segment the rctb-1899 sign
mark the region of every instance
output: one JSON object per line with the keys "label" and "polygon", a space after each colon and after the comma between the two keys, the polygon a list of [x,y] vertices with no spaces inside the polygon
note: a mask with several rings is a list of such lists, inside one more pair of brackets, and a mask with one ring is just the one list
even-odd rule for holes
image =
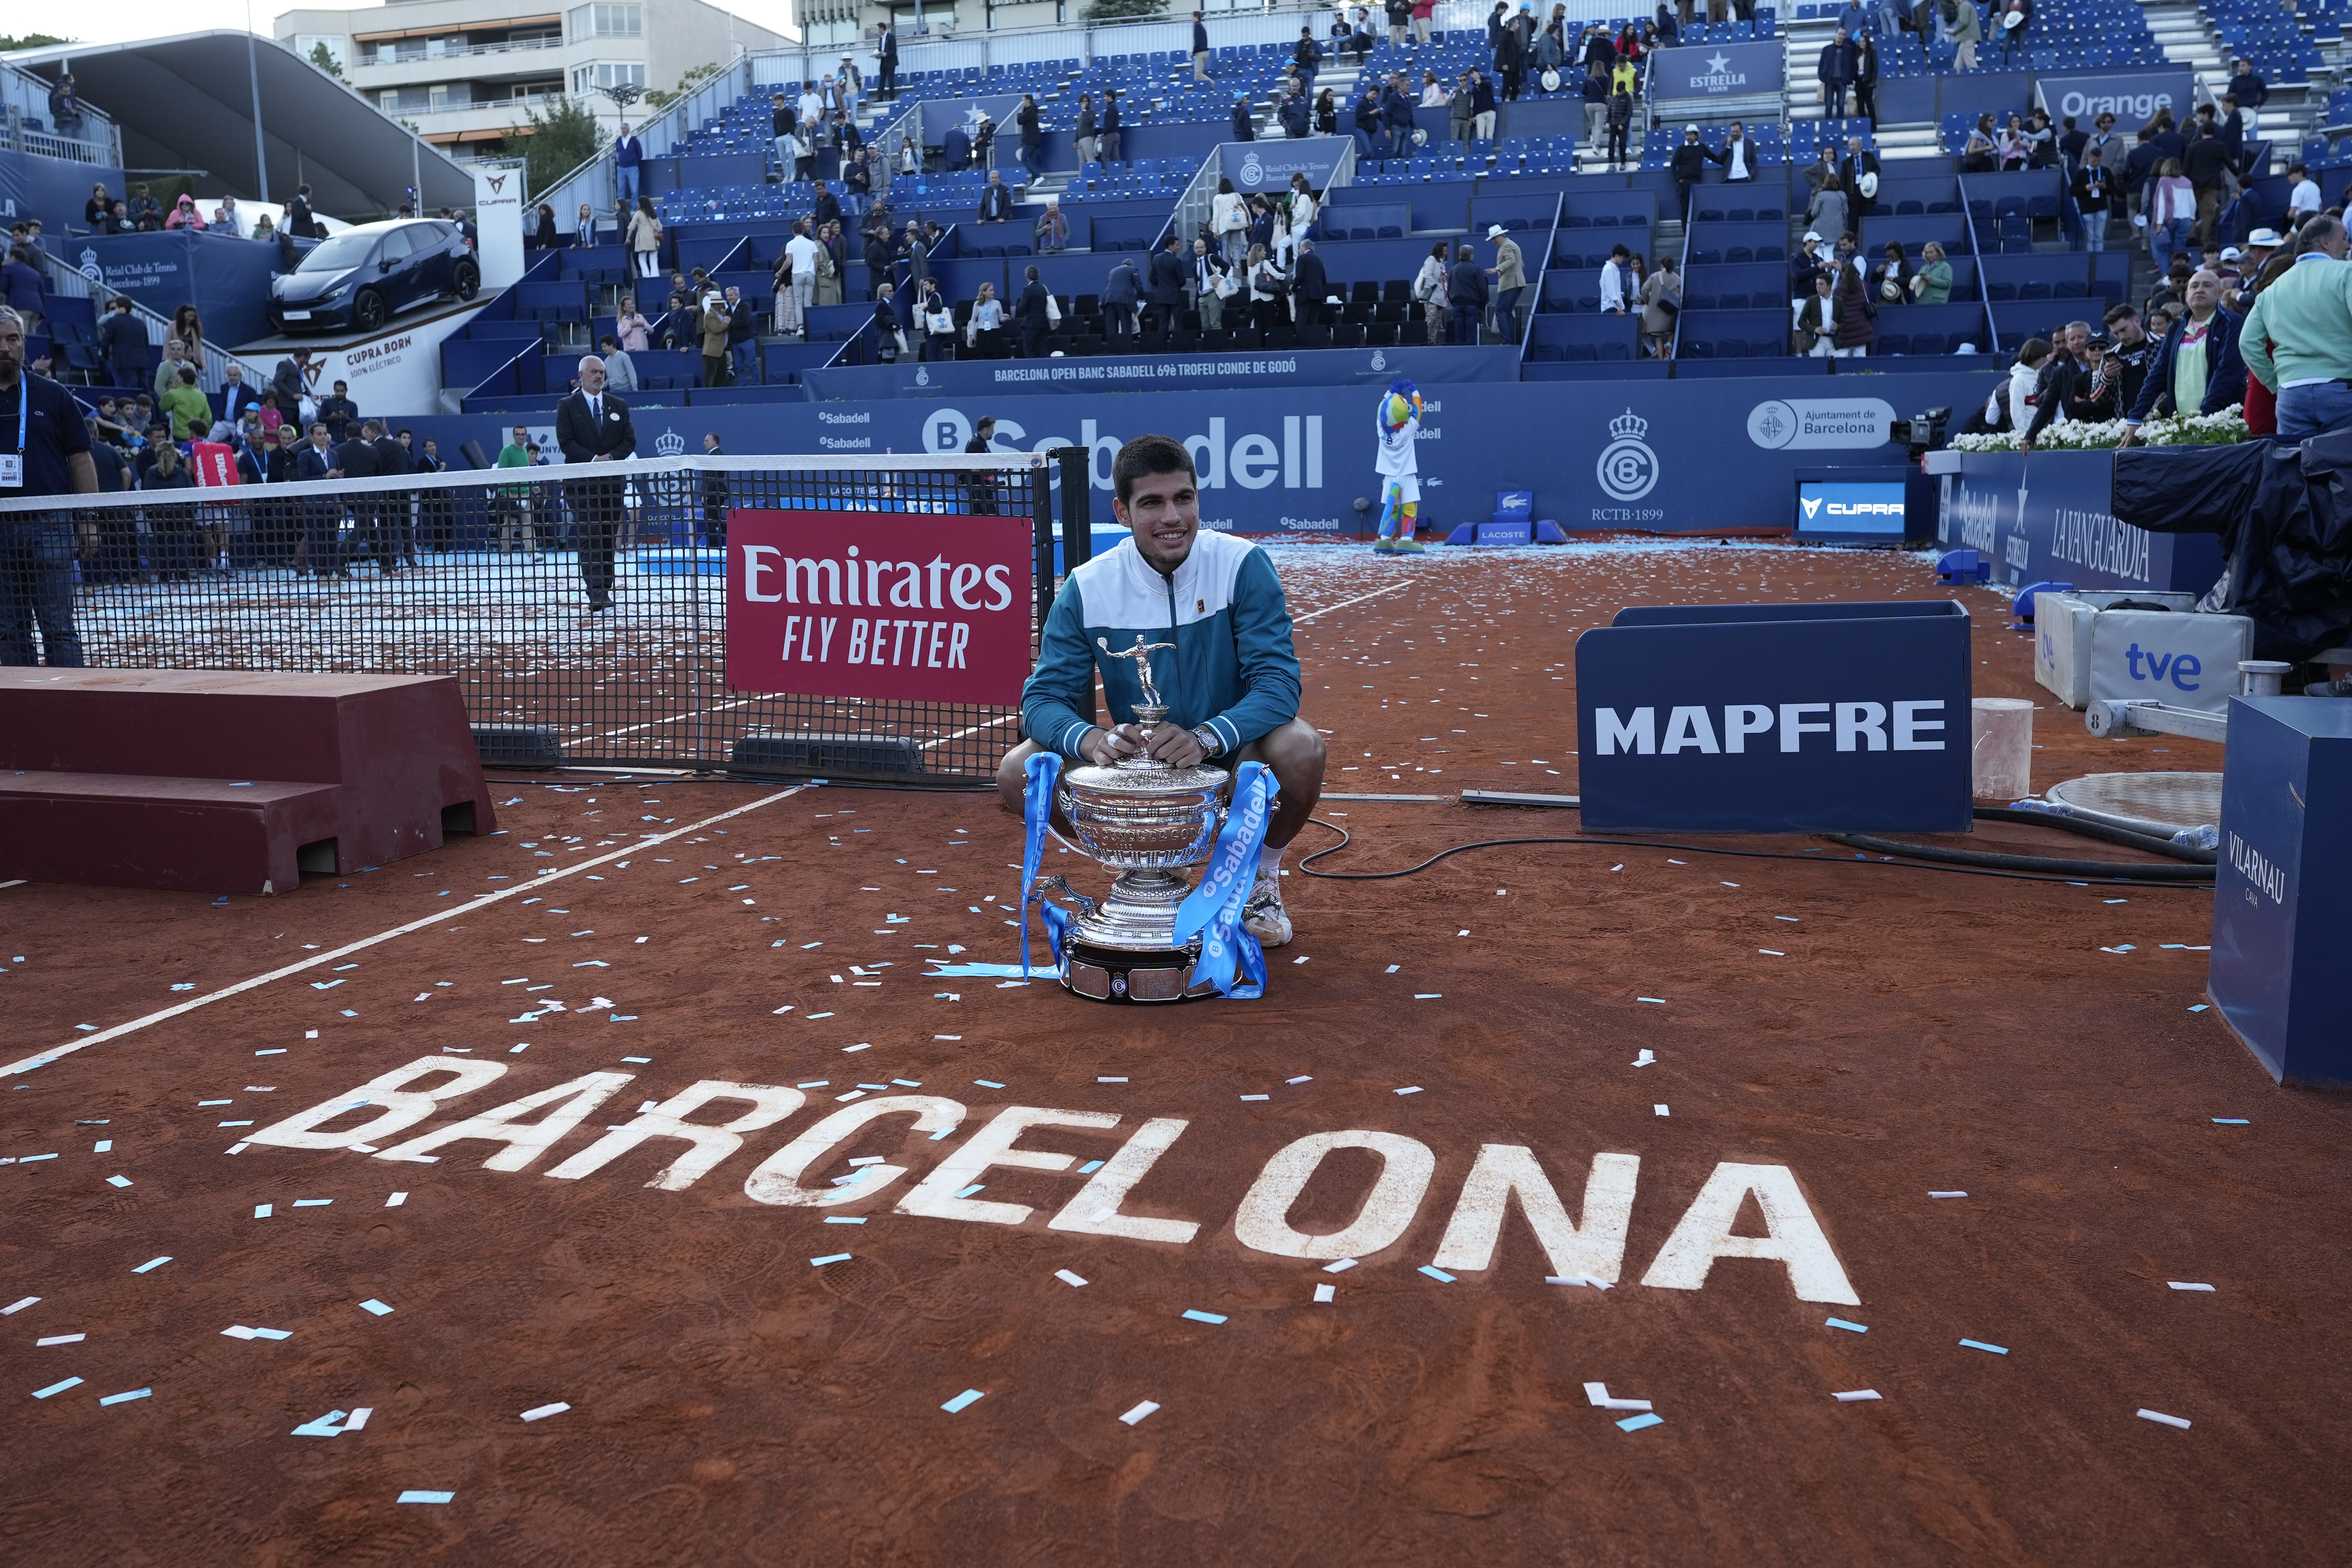
{"label": "rctb-1899 sign", "polygon": [[739,510],[730,515],[728,543],[728,679],[731,689],[982,705],[1016,706],[1031,665],[1033,525],[1024,518],[874,512]]}

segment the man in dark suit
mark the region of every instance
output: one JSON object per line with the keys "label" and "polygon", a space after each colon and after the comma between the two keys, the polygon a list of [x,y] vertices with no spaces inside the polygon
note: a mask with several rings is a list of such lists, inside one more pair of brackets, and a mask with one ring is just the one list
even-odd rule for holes
{"label": "man in dark suit", "polygon": [[1013,310],[1013,319],[1019,330],[1023,357],[1042,358],[1045,353],[1045,343],[1051,325],[1047,309],[1048,291],[1041,281],[1040,268],[1034,264],[1025,268],[1025,282]]}
{"label": "man in dark suit", "polygon": [[[1882,171],[1878,154],[1864,147],[1861,137],[1853,136],[1848,139],[1846,151],[1839,164],[1840,184],[1847,195],[1850,213],[1856,224],[1873,214],[1876,182]],[[1870,194],[1864,194],[1864,175],[1873,176]]]}
{"label": "man in dark suit", "polygon": [[[605,391],[602,359],[590,354],[579,362],[577,388],[557,405],[557,438],[568,465],[626,460],[635,453],[635,433],[626,404]],[[568,480],[564,488],[577,532],[581,573],[592,616],[610,610],[614,580],[614,544],[625,482],[617,477]]]}
{"label": "man in dark suit", "polygon": [[1186,290],[1186,270],[1178,252],[1178,237],[1171,233],[1150,258],[1148,297],[1151,309],[1152,323],[1159,331],[1172,331],[1180,326]]}
{"label": "man in dark suit", "polygon": [[979,223],[1003,223],[1010,217],[1013,205],[1012,190],[1002,183],[1002,172],[992,169],[980,203]]}
{"label": "man in dark suit", "polygon": [[1291,283],[1296,323],[1302,327],[1321,325],[1327,310],[1326,299],[1329,287],[1325,266],[1311,240],[1300,239]]}
{"label": "man in dark suit", "polygon": [[[384,534],[395,559],[410,566],[416,566],[415,516],[418,500],[417,491],[386,494],[379,499],[379,512]],[[386,426],[373,438],[380,477],[405,476],[415,471],[414,452]]]}
{"label": "man in dark suit", "polygon": [[[387,578],[396,574],[396,551],[390,547],[384,524],[391,508],[404,507],[404,498],[362,491],[348,498],[353,521],[352,555],[363,540],[381,574]],[[346,479],[375,479],[384,474],[383,458],[378,444],[383,431],[378,422],[370,418],[352,426],[349,437],[336,448],[335,465]],[[348,574],[349,556],[339,563],[339,574]]]}
{"label": "man in dark suit", "polygon": [[877,82],[877,95],[886,98],[895,98],[897,75],[899,57],[898,42],[894,27],[887,24],[878,24],[877,54],[878,69]]}
{"label": "man in dark suit", "polygon": [[1106,320],[1107,336],[1116,338],[1132,335],[1135,330],[1135,311],[1140,297],[1140,280],[1131,258],[1123,258],[1111,269],[1099,298]]}

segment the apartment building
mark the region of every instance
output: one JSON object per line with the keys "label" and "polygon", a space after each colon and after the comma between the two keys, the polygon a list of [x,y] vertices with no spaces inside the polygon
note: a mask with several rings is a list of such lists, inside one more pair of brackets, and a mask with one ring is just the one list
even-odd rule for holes
{"label": "apartment building", "polygon": [[425,139],[461,157],[495,150],[526,123],[526,109],[567,94],[589,108],[609,127],[617,127],[629,90],[675,89],[685,73],[697,66],[723,64],[740,51],[776,48],[794,41],[702,0],[602,0],[540,11],[512,0],[397,0],[394,3],[342,9],[296,9],[277,18],[274,36],[307,58],[322,46],[353,88],[385,112],[415,125]]}

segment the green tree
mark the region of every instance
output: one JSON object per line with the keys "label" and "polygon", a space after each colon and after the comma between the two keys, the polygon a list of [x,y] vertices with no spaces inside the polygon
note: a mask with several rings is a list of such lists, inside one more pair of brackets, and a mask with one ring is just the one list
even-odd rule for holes
{"label": "green tree", "polygon": [[510,140],[520,138],[525,145],[526,186],[535,198],[600,150],[604,138],[593,112],[570,97],[553,96],[541,100],[549,106],[544,110],[526,105],[528,128],[517,127]]}
{"label": "green tree", "polygon": [[0,35],[0,54],[16,50],[51,47],[71,43],[77,40],[37,33],[32,33],[20,36]]}
{"label": "green tree", "polygon": [[1160,15],[1166,9],[1166,0],[1091,0],[1082,14],[1082,20],[1088,23],[1097,23]]}
{"label": "green tree", "polygon": [[651,89],[646,93],[643,100],[648,111],[656,112],[664,110],[692,91],[697,85],[719,72],[719,66],[714,62],[701,64],[688,68],[681,77],[675,90]]}
{"label": "green tree", "polygon": [[314,45],[308,58],[314,66],[325,73],[338,79],[342,79],[344,74],[341,66],[335,59],[325,43],[321,41]]}

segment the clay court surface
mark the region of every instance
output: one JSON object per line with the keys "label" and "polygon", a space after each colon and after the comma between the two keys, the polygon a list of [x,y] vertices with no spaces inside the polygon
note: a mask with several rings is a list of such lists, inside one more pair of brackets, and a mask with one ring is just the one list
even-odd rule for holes
{"label": "clay court surface", "polygon": [[[1263,1001],[1119,1009],[990,977],[928,978],[929,962],[1013,962],[1020,827],[982,795],[573,776],[551,784],[493,775],[504,835],[259,900],[26,884],[0,890],[0,1037],[12,1062],[433,915],[447,918],[0,1079],[0,1156],[58,1155],[1,1168],[0,1306],[6,1407],[0,1555],[23,1563],[2325,1563],[2346,1555],[2351,1099],[2277,1089],[2201,1003],[2209,891],[2010,880],[1864,863],[1816,839],[1720,840],[1807,860],[1584,845],[1482,850],[1401,881],[1286,881],[1297,930]],[[1937,596],[1923,558],[1709,546],[1553,551],[1393,565],[1332,549],[1285,554],[1312,721],[1330,731],[1333,791],[1449,795],[1465,787],[1574,791],[1573,637],[1628,603]],[[1297,1139],[1350,1131],[1402,1135],[1435,1159],[1402,1236],[1344,1272],[1243,1245],[1234,1218],[1268,1159]],[[459,1140],[425,1163],[238,1141],[426,1057],[505,1068],[378,1149],[597,1073],[609,1099],[559,1098],[514,1120],[580,1115],[549,1150]],[[1567,1287],[1515,1203],[1487,1267],[1428,1274],[1483,1144],[1526,1146],[1576,1220],[1597,1154],[1640,1160],[1616,1288]],[[1018,1146],[1106,1162],[1150,1118],[1184,1123],[1108,1221],[1196,1221],[1187,1242],[1050,1228],[1091,1175],[995,1165],[972,1201],[1027,1207],[1020,1224],[895,1212],[902,1197],[1013,1106],[1116,1116],[1115,1126],[1034,1125]],[[1725,1256],[1692,1290],[1642,1280],[1722,1163],[1787,1168],[1859,1304],[1802,1300],[1784,1262]],[[656,1137],[573,1179],[550,1171],[699,1080],[792,1087],[806,1100],[679,1191],[646,1185],[691,1145]],[[1573,813],[1328,800],[1356,842],[1321,869],[1390,869],[1469,838],[1576,833]],[[820,1193],[872,1155],[906,1173],[824,1209],[754,1201],[746,1178],[818,1120],[882,1095],[937,1098],[944,1139],[886,1114],[815,1156],[801,1181]],[[2219,750],[2181,740],[2100,742],[2045,707],[2035,784],[2093,771],[2219,767]],[[1310,1237],[1352,1226],[1383,1162],[1349,1147],[1325,1160],[1287,1216]],[[2043,699],[1998,596],[1972,589],[1979,694]],[[2096,859],[2130,854],[2037,828],[1990,827],[1978,843]],[[1625,1432],[1584,1384],[1653,1404],[1661,1424]],[[364,1406],[365,1427],[321,1438],[293,1428]],[[1752,1195],[1733,1229],[1765,1235]],[[1105,877],[1049,854],[1084,889]]]}

